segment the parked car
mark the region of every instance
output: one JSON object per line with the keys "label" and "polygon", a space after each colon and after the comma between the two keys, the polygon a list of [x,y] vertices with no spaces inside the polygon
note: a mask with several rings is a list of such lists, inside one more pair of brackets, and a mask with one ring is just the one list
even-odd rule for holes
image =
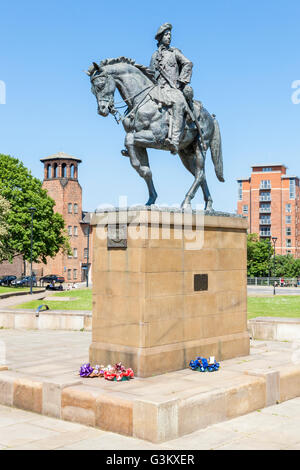
{"label": "parked car", "polygon": [[[22,278],[16,279],[11,282],[11,285],[18,287],[30,286],[31,284],[31,276],[23,276]],[[36,277],[34,274],[32,277],[32,284],[33,286],[36,285]]]}
{"label": "parked car", "polygon": [[7,286],[11,285],[12,281],[14,281],[17,277],[13,275],[9,275],[1,277],[0,281],[0,285],[5,286],[3,285]]}
{"label": "parked car", "polygon": [[44,284],[45,283],[49,283],[54,282],[60,283],[60,284],[65,282],[65,280],[63,276],[52,274],[48,275],[47,275],[40,278],[40,282]]}

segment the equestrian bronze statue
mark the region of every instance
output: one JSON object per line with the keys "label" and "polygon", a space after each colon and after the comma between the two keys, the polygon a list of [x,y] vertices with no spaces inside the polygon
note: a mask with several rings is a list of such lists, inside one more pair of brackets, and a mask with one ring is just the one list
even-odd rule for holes
{"label": "equestrian bronze statue", "polygon": [[[151,205],[155,203],[157,196],[153,182],[146,148],[152,148],[171,151],[172,154],[178,154],[187,170],[194,176],[194,181],[180,206],[188,209],[200,185],[203,192],[205,203],[205,210],[212,210],[212,200],[206,180],[205,171],[206,151],[209,147],[217,178],[224,182],[221,137],[218,123],[214,115],[210,115],[200,102],[193,99],[193,89],[189,84],[191,77],[193,64],[177,49],[170,46],[172,25],[166,22],[159,29],[156,35],[158,49],[153,53],[149,67],[137,64],[131,59],[124,57],[103,60],[100,64],[94,63],[88,70],[92,86],[92,92],[96,97],[98,105],[98,112],[102,117],[111,113],[119,123],[120,119],[126,132],[125,147],[121,154],[129,157],[131,164],[146,182],[149,190],[149,198],[146,205]],[[116,87],[127,107],[124,117],[120,116],[113,99]]]}

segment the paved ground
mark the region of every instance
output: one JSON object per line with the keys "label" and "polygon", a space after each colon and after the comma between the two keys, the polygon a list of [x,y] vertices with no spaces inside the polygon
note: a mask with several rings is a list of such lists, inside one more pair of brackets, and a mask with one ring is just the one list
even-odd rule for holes
{"label": "paved ground", "polygon": [[[273,296],[273,286],[247,286],[248,296]],[[290,287],[276,287],[275,290],[275,295],[300,295],[300,287],[296,288]]]}
{"label": "paved ground", "polygon": [[[137,449],[274,449],[300,449],[300,397],[229,421],[217,424],[182,437],[159,445],[87,427],[77,424],[54,419],[17,409],[0,406],[0,449]],[[26,373],[53,377],[58,374],[70,374],[74,377],[79,366],[88,359],[88,349],[91,339],[91,332],[59,331],[43,331],[7,330],[0,330],[0,353],[6,356],[8,367]],[[252,357],[243,358],[239,361],[234,360],[224,361],[221,372],[225,374],[231,369],[238,371],[250,367],[249,360],[265,362],[271,360],[278,364],[283,361],[291,361],[294,344],[285,342],[252,341]],[[91,382],[92,386],[97,386],[97,382]],[[220,378],[218,373],[214,378]],[[60,364],[59,371],[56,364]]]}
{"label": "paved ground", "polygon": [[47,292],[42,292],[44,293],[35,294],[31,294],[33,295],[27,294],[18,296],[14,296],[3,299],[0,299],[0,309],[2,309],[16,305],[23,304],[21,303],[32,301],[30,300],[35,300],[42,299],[50,294]]}
{"label": "paved ground", "polygon": [[0,406],[0,450],[94,450],[157,450],[161,449],[176,450],[281,450],[300,450],[300,397],[292,400],[237,418],[204,429],[160,445],[147,442],[137,439],[127,437],[68,422],[42,416],[18,409]]}

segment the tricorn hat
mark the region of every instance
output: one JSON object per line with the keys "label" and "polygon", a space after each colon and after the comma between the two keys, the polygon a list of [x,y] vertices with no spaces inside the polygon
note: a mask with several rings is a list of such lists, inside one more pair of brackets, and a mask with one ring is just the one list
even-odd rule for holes
{"label": "tricorn hat", "polygon": [[159,40],[160,36],[167,30],[172,30],[172,25],[169,23],[165,23],[159,27],[157,32],[154,39]]}

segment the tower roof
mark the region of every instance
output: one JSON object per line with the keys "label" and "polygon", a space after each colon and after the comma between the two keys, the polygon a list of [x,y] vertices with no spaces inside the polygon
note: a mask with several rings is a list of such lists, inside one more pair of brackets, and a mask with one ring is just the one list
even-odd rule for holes
{"label": "tower roof", "polygon": [[79,162],[77,163],[81,163],[81,160],[78,158],[67,154],[63,152],[59,152],[50,156],[45,157],[39,160],[42,162],[53,160],[73,160]]}

